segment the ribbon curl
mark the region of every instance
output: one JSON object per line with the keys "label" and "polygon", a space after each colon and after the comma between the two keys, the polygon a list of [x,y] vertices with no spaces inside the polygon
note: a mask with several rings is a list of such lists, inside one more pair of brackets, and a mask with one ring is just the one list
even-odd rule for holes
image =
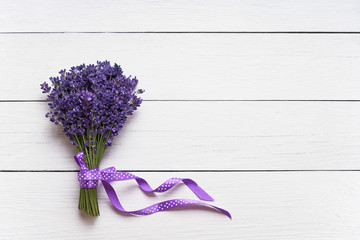
{"label": "ribbon curl", "polygon": [[81,188],[96,188],[98,184],[98,180],[101,180],[110,201],[116,209],[121,212],[139,215],[147,215],[173,208],[186,205],[201,205],[211,207],[221,212],[230,218],[232,218],[229,212],[221,208],[197,200],[185,199],[175,199],[164,201],[136,211],[126,211],[120,203],[115,191],[109,182],[114,181],[121,181],[135,179],[142,190],[146,192],[165,192],[174,187],[177,183],[182,182],[196,195],[202,200],[207,201],[213,201],[214,199],[208,194],[193,180],[186,178],[171,178],[166,181],[157,188],[156,189],[152,189],[145,179],[136,176],[127,172],[117,172],[114,166],[101,170],[98,167],[90,170],[88,169],[84,160],[84,152],[80,152],[73,157],[80,168],[80,172],[78,174],[78,179]]}

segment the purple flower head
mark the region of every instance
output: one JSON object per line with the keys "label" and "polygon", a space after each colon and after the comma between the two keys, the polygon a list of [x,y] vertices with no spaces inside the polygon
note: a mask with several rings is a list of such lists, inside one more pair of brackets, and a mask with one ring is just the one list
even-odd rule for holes
{"label": "purple flower head", "polygon": [[109,61],[98,61],[97,64],[83,65],[71,67],[68,71],[64,69],[60,71],[58,76],[49,78],[52,84],[52,88],[45,81],[41,86],[42,92],[47,94],[47,101],[49,101],[50,110],[45,116],[56,124],[63,126],[64,132],[69,138],[73,145],[86,147],[90,150],[96,152],[96,148],[100,148],[99,144],[106,146],[112,146],[113,136],[116,136],[125,123],[128,116],[132,114],[142,102],[142,99],[137,96],[145,91],[141,89],[136,89],[138,82],[137,77],[125,76],[120,66],[115,63],[112,67]]}
{"label": "purple flower head", "polygon": [[43,89],[42,93],[49,93],[51,89],[48,84],[49,83],[43,82],[45,83],[40,84],[42,91]]}
{"label": "purple flower head", "polygon": [[85,104],[89,104],[96,96],[94,93],[87,91],[81,91],[81,93],[79,95],[79,99],[81,103]]}
{"label": "purple flower head", "polygon": [[106,141],[106,146],[111,146],[112,144],[112,139],[108,139],[107,143]]}

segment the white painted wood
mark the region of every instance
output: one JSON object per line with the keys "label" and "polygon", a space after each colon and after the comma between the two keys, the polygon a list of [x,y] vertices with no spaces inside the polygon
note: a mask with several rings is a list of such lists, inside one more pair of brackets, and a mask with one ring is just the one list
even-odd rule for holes
{"label": "white painted wood", "polygon": [[[73,160],[74,150],[60,131],[43,117],[47,109],[46,103],[23,102],[11,103],[6,100],[44,100],[38,85],[64,67],[106,59],[122,64],[126,74],[138,75],[146,100],[193,100],[316,99],[359,99],[360,85],[360,35],[338,34],[112,34],[9,34],[4,32],[76,32],[211,31],[292,31],[326,31],[335,32],[360,31],[360,2],[353,0],[278,1],[272,0],[250,1],[178,1],[88,1],[2,0],[0,7],[0,170],[78,170]],[[103,189],[99,189],[101,218],[93,219],[81,215],[77,209],[79,187],[74,172],[0,172],[0,239],[257,239],[360,239],[360,189],[358,172],[217,172],[135,173],[149,180],[154,187],[171,177],[189,177],[194,179],[216,199],[215,204],[232,212],[233,222],[215,211],[196,208],[180,211],[175,210],[144,217],[132,217],[119,214],[110,206]],[[360,136],[358,102],[268,102],[194,101],[186,102],[145,101],[137,113],[131,117],[112,148],[106,153],[102,167],[115,166],[119,169],[146,170],[227,170],[324,169],[331,170],[360,169]],[[164,194],[143,194],[133,181],[114,183],[125,209],[133,210],[171,198],[196,198],[184,185]]]}
{"label": "white painted wood", "polygon": [[121,64],[126,74],[136,75],[140,81],[139,86],[146,89],[145,99],[192,99],[196,100],[207,99],[217,100],[222,99],[359,99],[360,85],[360,43],[360,35],[238,35],[218,34],[212,35],[202,34],[198,35],[188,34],[183,35],[165,34],[58,34],[33,35],[0,35],[0,100],[17,99],[45,99],[39,88],[39,84],[56,74],[59,70],[83,63],[94,63],[98,60],[110,60]]}
{"label": "white painted wood", "polygon": [[[360,150],[359,146],[360,132],[358,125],[360,121],[359,103],[355,102],[144,102],[137,112],[129,119],[121,133],[115,140],[114,144],[105,155],[102,167],[115,166],[119,169],[148,170],[172,169],[177,170],[190,169],[307,169],[360,169]],[[56,126],[43,116],[49,108],[46,103],[4,103],[0,104],[0,170],[39,169],[72,170],[79,169],[73,160],[75,150],[62,133],[61,127]]]}
{"label": "white painted wood", "polygon": [[9,0],[2,0],[0,7],[0,31],[28,31],[32,32],[41,31],[360,31],[359,1],[353,0],[304,0],[287,1],[265,0],[258,1],[244,0],[239,1],[229,0],[193,1],[189,0],[161,1],[113,1],[109,0],[99,1],[57,1],[35,0],[28,1],[22,0],[15,1]]}
{"label": "white painted wood", "polygon": [[[79,189],[75,173],[0,173],[0,190],[2,194],[0,204],[0,239],[7,239],[146,239],[275,239],[358,239],[360,235],[359,225],[360,213],[359,201],[360,195],[360,175],[356,172],[297,172],[283,173],[182,173],[177,175],[193,178],[216,199],[215,204],[230,211],[234,217],[232,221],[217,212],[194,207],[190,210],[161,212],[150,216],[131,217],[119,214],[111,207],[103,189],[99,188],[99,201],[101,216],[96,219],[91,219],[80,214],[77,209],[78,193]],[[180,186],[169,193],[150,195],[143,194],[134,181],[113,183],[121,201],[126,209],[133,210],[161,201],[174,198],[194,198],[193,194],[184,186]],[[174,173],[140,173],[155,187],[165,179],[174,175]]]}

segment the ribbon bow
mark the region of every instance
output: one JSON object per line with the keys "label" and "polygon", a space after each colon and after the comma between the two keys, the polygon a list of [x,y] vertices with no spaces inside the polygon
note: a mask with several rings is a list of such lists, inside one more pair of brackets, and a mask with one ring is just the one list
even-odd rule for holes
{"label": "ribbon bow", "polygon": [[214,199],[209,195],[193,180],[186,178],[171,178],[166,181],[157,188],[156,189],[152,189],[145,179],[136,176],[127,172],[117,172],[114,166],[101,170],[98,167],[90,170],[88,169],[84,160],[84,152],[80,152],[74,156],[75,160],[80,167],[80,171],[78,174],[78,179],[81,188],[96,188],[99,180],[101,180],[109,199],[113,206],[121,212],[139,215],[147,215],[173,208],[185,205],[202,205],[211,207],[223,213],[231,219],[231,216],[229,212],[221,208],[197,200],[187,199],[174,199],[157,203],[146,208],[134,211],[126,211],[120,203],[115,191],[109,182],[114,181],[121,181],[135,179],[142,190],[146,192],[166,192],[178,183],[182,181],[196,195],[202,200],[207,201],[213,201]]}

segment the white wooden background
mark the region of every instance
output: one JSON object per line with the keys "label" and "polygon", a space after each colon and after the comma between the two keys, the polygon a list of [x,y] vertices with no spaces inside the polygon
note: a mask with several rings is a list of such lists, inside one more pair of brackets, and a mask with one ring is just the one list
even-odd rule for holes
{"label": "white wooden background", "polygon": [[[355,0],[296,0],[286,1],[264,0],[159,1],[1,0],[0,7],[0,239],[287,239],[360,239],[360,105],[360,2]],[[47,107],[38,85],[63,68],[106,59],[121,64],[126,74],[135,74],[146,91],[143,105],[128,122],[112,148],[104,156],[103,167],[115,166],[120,170],[128,170],[147,178],[153,187],[172,176],[193,178],[216,199],[215,204],[230,211],[234,217],[232,221],[215,211],[199,208],[166,211],[150,216],[135,217],[119,214],[111,207],[103,189],[98,187],[101,217],[95,219],[83,216],[77,209],[79,189],[75,171],[77,167],[73,160],[74,150],[59,130],[44,118]],[[179,197],[194,198],[193,194],[183,185],[168,193],[149,195],[142,193],[133,181],[114,184],[125,209],[134,210],[162,200]]]}

